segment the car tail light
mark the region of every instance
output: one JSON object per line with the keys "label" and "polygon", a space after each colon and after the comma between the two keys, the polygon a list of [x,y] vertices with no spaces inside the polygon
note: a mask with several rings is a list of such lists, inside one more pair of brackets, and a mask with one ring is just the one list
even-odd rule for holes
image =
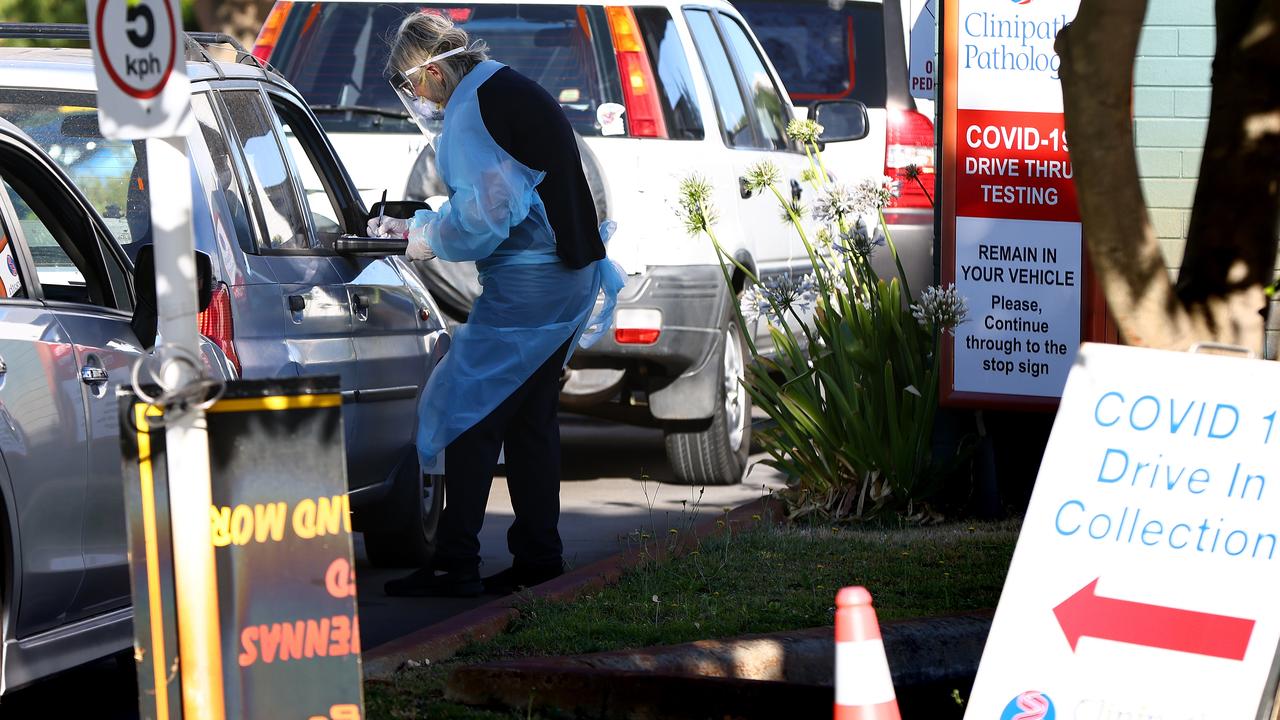
{"label": "car tail light", "polygon": [[627,344],[648,345],[656,343],[661,334],[662,324],[662,314],[660,310],[640,308],[618,309],[615,315],[614,332],[615,342],[619,344]]}
{"label": "car tail light", "polygon": [[257,37],[252,54],[262,60],[267,61],[278,40],[281,31],[292,7],[293,3],[288,0],[279,0],[274,4],[263,25]]}
{"label": "car tail light", "polygon": [[657,87],[648,54],[640,34],[634,13],[630,7],[608,6],[606,10],[622,82],[627,122],[632,136],[641,137],[667,138],[667,130]]}
{"label": "car tail light", "polygon": [[[885,166],[884,174],[898,181],[900,185],[900,195],[889,207],[896,208],[929,208],[933,205],[931,198],[935,174],[934,157],[935,139],[934,126],[930,119],[919,112],[903,110],[890,110],[888,119]],[[906,177],[904,170],[913,164],[920,169],[919,182]]]}
{"label": "car tail light", "polygon": [[241,375],[241,364],[234,346],[234,330],[229,289],[225,283],[219,283],[213,294],[209,306],[198,315],[197,322],[198,332],[210,340],[220,348],[234,367],[237,375]]}

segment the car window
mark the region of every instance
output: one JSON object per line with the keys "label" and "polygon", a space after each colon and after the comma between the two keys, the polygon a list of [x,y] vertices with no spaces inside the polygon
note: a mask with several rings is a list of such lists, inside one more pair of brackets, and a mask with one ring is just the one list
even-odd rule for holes
{"label": "car window", "polygon": [[[100,133],[95,97],[89,94],[47,91],[12,90],[6,89],[0,102],[0,115],[25,131],[67,174],[102,218],[114,237],[123,245],[151,242],[150,193],[144,140],[107,140]],[[30,240],[34,252],[41,239],[34,235]]]}
{"label": "car window", "polygon": [[[332,248],[337,237],[343,234],[341,215],[338,206],[322,179],[322,173],[318,163],[323,151],[315,146],[313,136],[304,129],[312,126],[301,113],[279,102],[273,102],[293,165],[302,185],[305,199],[319,243],[323,247]],[[297,123],[302,132],[296,132],[292,123]]]}
{"label": "car window", "polygon": [[208,93],[193,93],[192,98],[192,107],[215,172],[215,191],[221,195],[226,205],[236,238],[241,248],[250,251],[253,247],[251,212],[240,187],[231,153],[210,97]]}
{"label": "car window", "polygon": [[825,0],[789,1],[735,0],[734,5],[744,17],[759,40],[795,103],[805,105],[816,100],[833,99],[858,99],[871,108],[884,108],[886,103],[886,80],[883,6],[878,3],[853,2],[841,3],[842,8],[833,10]]}
{"label": "car window", "polygon": [[13,206],[35,266],[39,281],[44,287],[56,286],[54,292],[59,288],[84,288],[86,284],[85,278],[67,253],[57,242],[55,233],[19,193],[6,181],[3,186]]}
{"label": "car window", "polygon": [[[78,303],[115,308],[127,308],[130,302],[123,283],[124,271],[117,259],[104,255],[98,233],[86,215],[87,210],[77,203],[62,184],[32,158],[18,153],[0,152],[0,182],[15,211],[23,239],[34,264],[37,278],[46,300]],[[4,285],[10,285],[15,278],[22,285],[15,257],[12,264],[7,257],[1,275],[5,278]],[[112,286],[113,278],[120,286]]]}
{"label": "car window", "polygon": [[721,14],[722,25],[726,37],[738,60],[759,125],[773,149],[787,149],[789,146],[785,130],[789,120],[789,110],[785,101],[775,85],[757,48],[739,21],[729,15]]}
{"label": "car window", "polygon": [[706,11],[691,10],[686,12],[686,17],[715,100],[725,140],[731,147],[759,147],[734,71],[710,13]]}
{"label": "car window", "polygon": [[263,240],[263,249],[278,250],[302,250],[310,248],[306,224],[285,159],[274,128],[274,124],[257,90],[234,90],[221,93],[231,123],[243,154],[251,188],[261,212],[266,234]]}
{"label": "car window", "polygon": [[522,4],[453,4],[434,6],[423,3],[294,2],[269,61],[291,80],[330,131],[369,131],[418,132],[404,117],[404,109],[383,74],[389,54],[388,42],[405,16],[418,12],[445,13],[474,38],[488,42],[490,56],[541,84],[558,101],[576,130],[582,135],[601,135],[596,109],[603,104],[624,102],[604,9],[598,6]]}
{"label": "car window", "polygon": [[663,8],[635,8],[634,13],[649,56],[652,60],[665,116],[665,122],[670,139],[702,140],[704,135],[701,111],[684,47],[677,32],[675,23],[669,12]]}

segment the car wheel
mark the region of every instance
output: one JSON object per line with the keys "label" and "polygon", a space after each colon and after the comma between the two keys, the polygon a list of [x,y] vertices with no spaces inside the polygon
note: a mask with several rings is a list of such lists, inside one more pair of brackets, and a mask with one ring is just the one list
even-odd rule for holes
{"label": "car wheel", "polygon": [[436,534],[444,499],[444,477],[439,475],[422,475],[415,457],[402,472],[391,494],[385,500],[386,513],[382,514],[383,521],[377,523],[379,530],[364,530],[365,551],[371,564],[376,567],[422,567],[428,564],[433,553]]}
{"label": "car wheel", "polygon": [[745,341],[736,318],[731,317],[726,324],[721,361],[717,366],[719,381],[717,386],[719,397],[715,413],[709,421],[668,425],[664,430],[666,450],[677,483],[696,485],[732,485],[741,481],[746,468],[751,442],[751,398],[744,384],[747,352]]}

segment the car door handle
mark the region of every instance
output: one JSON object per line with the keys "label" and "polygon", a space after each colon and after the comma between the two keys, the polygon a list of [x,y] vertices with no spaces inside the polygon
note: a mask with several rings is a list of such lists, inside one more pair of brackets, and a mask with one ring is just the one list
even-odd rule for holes
{"label": "car door handle", "polygon": [[303,295],[290,295],[288,298],[288,303],[290,311],[296,313],[301,312],[306,308],[307,300]]}
{"label": "car door handle", "polygon": [[80,376],[83,383],[92,386],[104,384],[108,381],[109,377],[107,371],[103,368],[95,366],[85,365],[80,370]]}
{"label": "car door handle", "polygon": [[369,300],[367,296],[362,294],[352,294],[352,302],[354,308],[360,311],[367,311],[369,304]]}
{"label": "car door handle", "polygon": [[7,373],[7,365],[6,361],[2,358],[0,358],[0,375],[3,375]]}
{"label": "car door handle", "polygon": [[749,182],[745,176],[739,176],[739,189],[741,198],[748,199],[753,196],[753,191]]}
{"label": "car door handle", "polygon": [[803,194],[803,187],[799,181],[793,178],[790,182],[792,199],[794,203],[799,203]]}

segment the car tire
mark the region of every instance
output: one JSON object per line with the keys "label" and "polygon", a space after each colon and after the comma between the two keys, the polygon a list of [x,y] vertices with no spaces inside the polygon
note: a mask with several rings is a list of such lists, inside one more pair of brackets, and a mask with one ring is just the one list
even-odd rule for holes
{"label": "car tire", "polygon": [[692,485],[730,485],[740,483],[746,469],[751,443],[751,398],[744,385],[747,350],[746,343],[736,318],[730,317],[726,322],[720,360],[716,365],[718,400],[715,413],[709,420],[696,423],[668,424],[664,429],[666,451],[676,483]]}
{"label": "car tire", "polygon": [[403,567],[425,567],[430,561],[434,551],[435,539],[444,500],[444,477],[439,475],[422,475],[415,455],[397,479],[396,485],[385,501],[386,513],[382,514],[376,526],[387,529],[371,530],[367,529],[363,532],[366,555],[373,566],[382,568]]}

